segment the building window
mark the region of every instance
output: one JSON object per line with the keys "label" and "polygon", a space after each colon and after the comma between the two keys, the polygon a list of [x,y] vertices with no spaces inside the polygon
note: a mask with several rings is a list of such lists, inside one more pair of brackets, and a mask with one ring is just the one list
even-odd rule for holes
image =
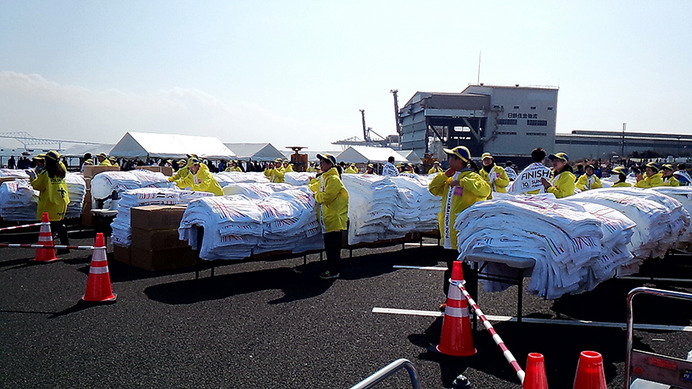
{"label": "building window", "polygon": [[527,132],[526,135],[529,136],[547,136],[547,133],[535,132]]}
{"label": "building window", "polygon": [[527,120],[527,125],[532,126],[547,126],[547,120]]}
{"label": "building window", "polygon": [[530,108],[531,110],[535,110],[537,108],[535,106],[531,106]]}
{"label": "building window", "polygon": [[548,107],[547,110],[553,110],[553,107]]}
{"label": "building window", "polygon": [[497,122],[498,125],[517,125],[517,122],[519,122],[515,119],[498,119]]}
{"label": "building window", "polygon": [[493,108],[496,109],[500,109],[500,105],[494,105]]}
{"label": "building window", "polygon": [[515,104],[514,109],[519,109],[520,108],[517,104],[516,106]]}
{"label": "building window", "polygon": [[499,135],[517,135],[517,132],[506,132],[500,131],[496,133]]}

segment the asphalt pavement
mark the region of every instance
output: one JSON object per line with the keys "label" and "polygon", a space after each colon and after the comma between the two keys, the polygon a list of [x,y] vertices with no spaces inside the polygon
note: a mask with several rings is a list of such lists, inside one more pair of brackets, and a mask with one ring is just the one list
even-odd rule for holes
{"label": "asphalt pavement", "polygon": [[[91,252],[75,250],[52,263],[33,263],[34,250],[0,248],[0,387],[15,388],[349,388],[396,359],[407,358],[417,367],[423,388],[450,387],[456,375],[465,374],[475,388],[520,388],[519,381],[488,334],[480,328],[472,333],[477,354],[471,357],[449,357],[429,350],[440,340],[442,318],[424,315],[373,313],[373,307],[435,312],[445,298],[442,292],[442,272],[436,270],[394,269],[393,265],[444,266],[444,252],[439,247],[394,246],[375,249],[356,249],[338,280],[326,281],[317,278],[323,264],[317,255],[310,255],[305,266],[301,257],[276,261],[229,262],[214,271],[204,270],[196,281],[194,271],[146,272],[109,260],[110,275],[117,302],[107,305],[90,305],[79,302],[86,288]],[[577,320],[625,323],[627,294],[632,288],[642,285],[692,293],[692,283],[613,279],[590,292],[549,301],[525,293],[523,314],[539,323],[494,322],[494,326],[522,367],[529,352],[544,353],[550,388],[571,388],[580,350],[594,350],[603,355],[608,388],[624,388],[625,329],[558,325],[547,319]],[[692,303],[642,296],[635,303],[635,322],[682,326],[692,325]],[[692,332],[635,331],[635,348],[685,358],[692,347]],[[677,255],[664,259],[646,261],[640,275],[692,279],[692,257]],[[478,302],[486,315],[515,315],[517,287],[498,293],[479,292]],[[400,371],[377,387],[411,388],[407,373]],[[1,234],[0,242],[33,243],[35,234]],[[93,244],[89,232],[71,233],[72,244]]]}

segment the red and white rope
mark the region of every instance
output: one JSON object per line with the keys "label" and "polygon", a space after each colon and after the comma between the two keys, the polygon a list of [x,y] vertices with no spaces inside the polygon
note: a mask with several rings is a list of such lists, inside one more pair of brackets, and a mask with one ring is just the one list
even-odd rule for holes
{"label": "red and white rope", "polygon": [[43,224],[40,222],[38,223],[30,224],[17,226],[13,226],[0,228],[0,232],[4,231],[13,230],[31,227],[40,226]]}
{"label": "red and white rope", "polygon": [[28,248],[51,249],[60,249],[83,250],[92,250],[102,248],[106,247],[83,246],[63,245],[52,245],[30,244],[14,244],[0,243],[0,248]]}
{"label": "red and white rope", "polygon": [[484,326],[491,335],[493,339],[502,352],[505,358],[513,368],[522,385],[524,381],[525,373],[516,360],[501,338],[494,329],[492,325],[482,312],[480,308],[466,290],[464,286],[465,281],[457,282],[459,281],[450,281],[451,284],[458,287],[468,302],[470,307],[481,321]]}

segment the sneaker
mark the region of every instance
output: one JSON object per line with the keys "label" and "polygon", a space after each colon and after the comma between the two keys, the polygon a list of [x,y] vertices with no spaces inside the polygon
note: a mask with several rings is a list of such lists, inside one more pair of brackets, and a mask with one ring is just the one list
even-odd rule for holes
{"label": "sneaker", "polygon": [[447,305],[446,303],[441,303],[443,304],[440,304],[438,308],[440,312],[445,312]]}
{"label": "sneaker", "polygon": [[320,273],[319,277],[322,279],[335,279],[339,277],[340,275],[340,273],[332,273],[329,271],[325,271],[321,273]]}

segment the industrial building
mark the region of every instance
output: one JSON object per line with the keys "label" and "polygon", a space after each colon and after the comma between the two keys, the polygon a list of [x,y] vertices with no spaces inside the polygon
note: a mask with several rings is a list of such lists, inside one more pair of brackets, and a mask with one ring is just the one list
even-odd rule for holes
{"label": "industrial building", "polygon": [[678,157],[690,157],[692,153],[692,135],[607,131],[575,130],[570,134],[556,134],[554,150],[567,153],[573,160],[582,159],[606,159],[617,158],[621,156],[630,157],[648,157],[646,158],[671,156]]}
{"label": "industrial building", "polygon": [[505,157],[526,156],[536,147],[541,147],[549,151],[555,147],[557,103],[558,87],[495,86],[480,84],[469,86],[460,93],[444,93],[416,92],[413,96],[399,111],[399,119],[401,127],[401,148],[405,150],[414,150],[420,157],[428,153],[441,159],[441,147],[467,146],[474,156],[486,152]]}

